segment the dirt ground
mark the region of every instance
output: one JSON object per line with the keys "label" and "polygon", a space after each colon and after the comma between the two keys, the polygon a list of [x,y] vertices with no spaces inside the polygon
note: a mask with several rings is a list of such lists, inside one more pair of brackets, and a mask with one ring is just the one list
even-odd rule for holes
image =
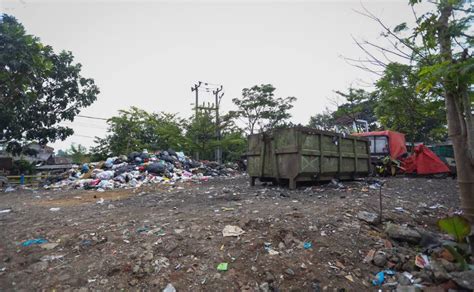
{"label": "dirt ground", "polygon": [[[354,291],[375,290],[371,283],[372,276],[382,268],[362,262],[367,252],[384,246],[383,225],[372,226],[356,218],[359,211],[378,212],[379,194],[362,181],[344,182],[345,189],[338,189],[332,184],[302,186],[293,191],[283,188],[259,184],[250,188],[246,175],[234,178],[216,179],[201,183],[178,183],[172,186],[159,185],[135,189],[100,192],[92,190],[26,190],[0,194],[0,210],[11,208],[12,212],[0,214],[0,291],[57,290],[62,291],[115,290],[146,290],[161,291],[170,283],[179,291],[314,291],[344,288]],[[455,180],[449,178],[439,179],[394,177],[387,180],[383,190],[384,221],[436,230],[436,220],[457,210],[459,196]],[[222,231],[226,225],[237,225],[246,232],[238,237],[224,237]],[[42,237],[54,244],[22,246],[23,241]],[[228,271],[217,271],[217,264],[228,263]],[[403,248],[403,243],[392,242],[393,246]],[[264,247],[271,247],[274,254],[270,254]]]}

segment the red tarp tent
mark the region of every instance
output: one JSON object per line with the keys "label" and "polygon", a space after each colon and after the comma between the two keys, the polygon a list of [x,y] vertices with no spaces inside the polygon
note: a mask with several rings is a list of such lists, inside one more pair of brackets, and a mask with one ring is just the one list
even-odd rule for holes
{"label": "red tarp tent", "polygon": [[392,159],[398,159],[399,157],[407,152],[406,145],[405,135],[401,133],[393,131],[385,130],[387,131],[379,131],[359,133],[354,133],[351,135],[358,136],[366,137],[369,136],[384,136],[388,137],[390,151],[390,155]]}
{"label": "red tarp tent", "polygon": [[443,173],[449,173],[450,170],[446,164],[442,161],[441,161],[437,155],[424,145],[417,145],[414,149],[414,153],[403,161],[402,166],[405,170],[406,173],[414,173],[422,175],[434,174]]}

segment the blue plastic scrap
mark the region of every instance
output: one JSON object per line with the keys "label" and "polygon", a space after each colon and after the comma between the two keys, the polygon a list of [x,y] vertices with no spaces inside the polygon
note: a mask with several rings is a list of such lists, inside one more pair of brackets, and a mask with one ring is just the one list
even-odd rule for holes
{"label": "blue plastic scrap", "polygon": [[304,249],[308,249],[312,248],[312,243],[310,242],[305,242],[304,245]]}
{"label": "blue plastic scrap", "polygon": [[372,281],[372,284],[375,286],[381,286],[385,281],[385,275],[395,275],[395,272],[391,270],[385,270],[376,274],[375,277],[376,279]]}
{"label": "blue plastic scrap", "polygon": [[37,238],[35,239],[31,239],[23,242],[22,245],[22,246],[27,247],[34,244],[41,244],[49,242],[46,239],[42,238]]}

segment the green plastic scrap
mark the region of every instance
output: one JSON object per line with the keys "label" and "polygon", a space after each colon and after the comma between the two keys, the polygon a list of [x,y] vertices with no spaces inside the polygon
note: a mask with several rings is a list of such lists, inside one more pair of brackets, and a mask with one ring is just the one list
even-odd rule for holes
{"label": "green plastic scrap", "polygon": [[217,270],[220,271],[227,271],[228,269],[228,263],[221,263],[217,266]]}

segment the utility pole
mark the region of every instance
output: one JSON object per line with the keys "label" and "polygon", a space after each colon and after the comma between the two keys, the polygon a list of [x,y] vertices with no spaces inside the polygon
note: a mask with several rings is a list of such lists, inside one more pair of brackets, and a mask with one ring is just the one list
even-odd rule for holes
{"label": "utility pole", "polygon": [[[192,87],[190,91],[195,92],[196,103],[195,101],[195,116],[196,122],[200,110],[209,113],[215,111],[216,115],[215,124],[216,128],[215,132],[216,140],[219,142],[221,139],[219,109],[220,101],[224,95],[223,90],[223,85],[211,84],[200,81]],[[199,105],[198,89],[202,84],[208,93],[212,87],[217,88],[211,92],[215,95],[215,103],[212,104],[209,102],[206,104]],[[215,151],[215,158],[218,163],[222,163],[222,150],[219,144]],[[197,150],[195,154],[195,159],[199,159],[199,153]],[[196,145],[199,142],[196,136]]]}
{"label": "utility pole", "polygon": [[[192,93],[194,90],[195,94],[195,120],[197,123],[198,115],[199,97],[198,93],[198,89],[201,85],[202,83],[200,80],[199,82],[192,87],[191,88]],[[199,152],[200,151],[196,150],[195,155],[195,159],[198,160],[199,160]],[[195,138],[196,146],[198,143],[198,137]]]}
{"label": "utility pole", "polygon": [[[219,109],[220,101],[222,98],[224,94],[224,92],[222,92],[223,88],[222,84],[219,89],[214,90],[213,92],[215,96],[215,101],[216,121],[216,138],[218,142],[218,144],[221,140],[220,126],[219,113]],[[222,153],[220,145],[216,148],[216,159],[219,164],[222,163]]]}

